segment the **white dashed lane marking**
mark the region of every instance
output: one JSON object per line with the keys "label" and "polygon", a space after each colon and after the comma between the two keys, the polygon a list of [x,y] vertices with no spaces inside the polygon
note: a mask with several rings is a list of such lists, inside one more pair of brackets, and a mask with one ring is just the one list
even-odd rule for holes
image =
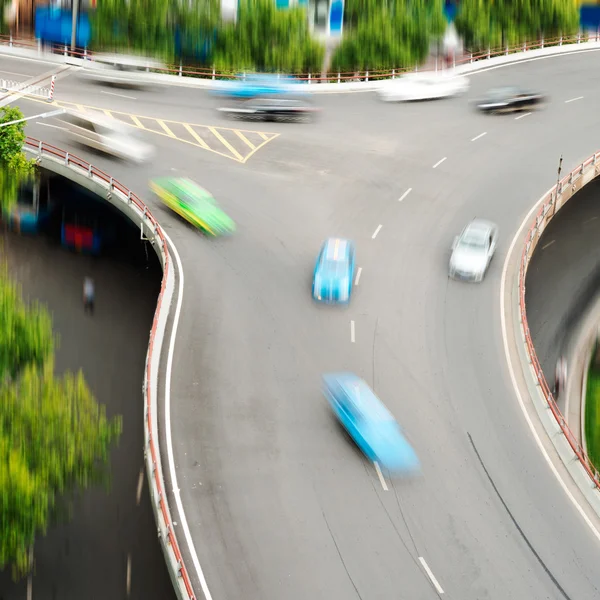
{"label": "white dashed lane marking", "polygon": [[382,227],[382,225],[380,224],[372,235],[372,239],[375,239],[380,231]]}
{"label": "white dashed lane marking", "polygon": [[377,461],[374,461],[374,466],[381,484],[384,491],[388,491],[388,488],[384,478],[380,467]]}
{"label": "white dashed lane marking", "polygon": [[523,114],[516,117],[515,116],[515,120],[518,120],[528,116],[532,114],[533,113],[529,112],[524,114]]}
{"label": "white dashed lane marking", "polygon": [[440,165],[445,161],[447,160],[447,157],[445,157],[443,158],[433,165],[433,167],[434,169],[438,167]]}
{"label": "white dashed lane marking", "polygon": [[481,138],[487,134],[487,132],[484,132],[480,134],[471,139],[472,143],[473,142]]}
{"label": "white dashed lane marking", "polygon": [[362,271],[362,267],[359,267],[357,271],[357,274],[355,280],[355,286],[358,286],[359,284],[360,279]]}
{"label": "white dashed lane marking", "polygon": [[580,100],[584,98],[583,96],[579,96],[581,97],[576,97],[565,101],[565,103],[569,103]]}
{"label": "white dashed lane marking", "polygon": [[423,557],[419,557],[419,561],[420,561],[427,575],[434,586],[436,590],[441,596],[444,592],[439,583],[433,574],[431,570]]}
{"label": "white dashed lane marking", "polygon": [[399,199],[398,201],[401,202],[409,195],[412,190],[412,188],[408,188],[402,195]]}

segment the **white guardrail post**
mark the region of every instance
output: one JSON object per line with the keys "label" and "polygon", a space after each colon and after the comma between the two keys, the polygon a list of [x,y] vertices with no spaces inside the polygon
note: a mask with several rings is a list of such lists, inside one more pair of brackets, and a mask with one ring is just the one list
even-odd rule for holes
{"label": "white guardrail post", "polygon": [[519,323],[515,327],[520,330],[525,353],[530,369],[524,369],[525,376],[530,373],[539,397],[533,400],[539,414],[540,406],[544,406],[546,415],[552,414],[552,418],[542,422],[560,457],[573,479],[597,514],[600,515],[600,480],[598,471],[591,462],[580,442],[572,432],[554,399],[552,391],[546,380],[538,359],[530,333],[527,319],[525,299],[525,288],[528,267],[532,256],[545,229],[557,213],[579,190],[597,177],[600,173],[599,164],[600,152],[597,152],[559,181],[545,196],[526,236],[516,276],[517,302],[516,313]]}
{"label": "white guardrail post", "polygon": [[143,381],[144,411],[144,453],[152,505],[157,525],[157,532],[177,597],[181,600],[197,600],[176,539],[166,495],[162,471],[157,424],[158,414],[158,376],[161,350],[165,335],[169,313],[175,288],[175,267],[171,259],[166,236],[148,208],[138,197],[120,183],[85,161],[55,147],[45,147],[42,141],[27,137],[24,149],[35,156],[39,164],[78,183],[97,194],[105,197],[135,223],[139,223],[143,238],[150,242],[159,257],[163,270],[163,276],[150,336]]}

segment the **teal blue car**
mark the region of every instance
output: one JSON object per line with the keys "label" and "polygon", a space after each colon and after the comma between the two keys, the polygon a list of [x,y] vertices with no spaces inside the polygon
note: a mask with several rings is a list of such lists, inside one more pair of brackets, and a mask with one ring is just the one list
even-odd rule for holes
{"label": "teal blue car", "polygon": [[329,238],[324,242],[318,255],[313,275],[312,296],[317,301],[332,304],[348,304],[351,298],[355,266],[355,250],[354,245],[350,240],[339,238]]}
{"label": "teal blue car", "polygon": [[392,415],[364,380],[351,373],[343,372],[323,375],[324,394],[337,418],[367,458],[395,476],[410,476],[420,474],[420,462],[415,451],[404,436],[400,427]]}

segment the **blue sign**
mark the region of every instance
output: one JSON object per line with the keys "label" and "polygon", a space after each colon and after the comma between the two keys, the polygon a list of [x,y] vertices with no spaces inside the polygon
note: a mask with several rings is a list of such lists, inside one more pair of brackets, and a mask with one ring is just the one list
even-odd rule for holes
{"label": "blue sign", "polygon": [[[35,13],[35,37],[45,42],[60,44],[70,44],[72,32],[72,15],[70,11],[65,11],[53,6],[45,7],[37,7]],[[80,13],[78,19],[76,37],[76,46],[80,48],[85,48],[89,45],[91,34],[91,29],[89,19],[87,13]]]}

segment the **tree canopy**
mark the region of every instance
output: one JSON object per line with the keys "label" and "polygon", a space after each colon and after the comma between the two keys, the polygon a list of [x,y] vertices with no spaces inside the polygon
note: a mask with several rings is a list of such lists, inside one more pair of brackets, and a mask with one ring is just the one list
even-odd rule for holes
{"label": "tree canopy", "polygon": [[384,2],[377,0],[347,0],[345,21],[347,28],[343,38],[332,59],[332,67],[334,71],[347,72],[365,70],[390,69],[405,66],[413,66],[424,61],[428,55],[432,42],[443,34],[445,27],[442,0],[388,0]]}
{"label": "tree canopy", "polygon": [[24,131],[26,122],[18,123],[2,127],[1,124],[23,119],[24,115],[18,107],[6,106],[0,107],[0,208],[8,209],[17,201],[19,185],[24,179],[33,175],[35,166],[34,161],[27,159],[22,151],[26,136]]}
{"label": "tree canopy", "polygon": [[463,39],[466,47],[472,50],[476,50],[491,47],[502,47],[514,45],[527,41],[536,41],[543,37],[547,38],[572,35],[579,30],[579,5],[571,0],[503,0],[499,2],[491,2],[483,0],[461,0],[456,19],[457,30]]}

